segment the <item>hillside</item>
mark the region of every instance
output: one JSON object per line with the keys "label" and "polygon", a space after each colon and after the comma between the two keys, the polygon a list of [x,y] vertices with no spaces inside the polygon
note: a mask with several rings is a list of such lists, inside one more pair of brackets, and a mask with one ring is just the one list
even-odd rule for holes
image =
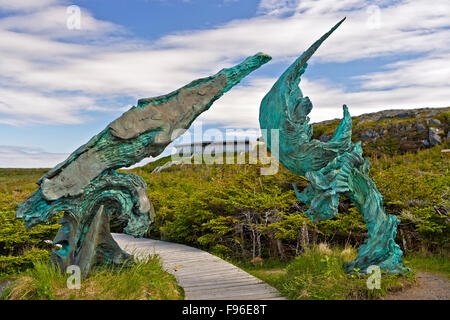
{"label": "hillside", "polygon": [[[304,247],[323,241],[343,245],[359,246],[365,237],[365,227],[361,216],[348,200],[342,199],[340,207],[341,214],[335,219],[313,224],[304,216],[305,207],[298,203],[292,191],[292,182],[304,187],[308,184],[302,177],[295,176],[282,167],[275,176],[261,176],[258,169],[263,165],[186,165],[169,167],[161,172],[151,174],[154,169],[171,160],[167,157],[131,171],[144,177],[148,183],[150,196],[159,214],[148,235],[153,237],[195,245],[218,253],[240,258],[252,258],[259,256],[284,258],[298,254]],[[450,177],[448,173],[450,158],[440,151],[448,147],[450,107],[437,109],[391,110],[353,117],[353,141],[362,141],[365,154],[373,162],[371,174],[383,196],[387,213],[397,215],[401,220],[397,240],[404,251],[419,250],[448,250],[449,196]],[[325,141],[331,137],[338,124],[338,119],[314,124],[314,137]]]}
{"label": "hillside", "polygon": [[[352,141],[361,141],[364,148],[364,155],[379,157],[383,155],[389,155],[389,156],[422,150],[438,145],[450,138],[450,107],[443,108],[429,108],[388,110],[352,117]],[[318,139],[325,142],[331,139],[335,129],[339,123],[340,119],[334,119],[315,123],[313,123],[313,138]],[[170,161],[170,157],[165,157],[157,160],[146,165],[146,170],[153,170],[157,168],[164,169],[163,165]]]}
{"label": "hillside", "polygon": [[[350,244],[354,246],[360,245],[366,235],[362,217],[348,200],[342,198],[339,215],[335,219],[314,224],[304,215],[305,207],[298,203],[292,189],[292,182],[304,187],[308,184],[303,178],[292,174],[282,167],[275,176],[260,176],[259,171],[261,165],[241,165],[187,165],[180,167],[172,167],[160,173],[151,173],[151,168],[144,167],[132,170],[147,181],[150,195],[158,214],[155,223],[150,229],[149,236],[171,241],[186,243],[233,256],[252,258],[256,256],[285,257],[295,255],[308,245],[324,241],[342,245]],[[403,249],[410,250],[423,249],[433,251],[448,248],[449,198],[450,177],[448,173],[449,158],[441,154],[441,145],[411,154],[372,158],[371,175],[383,196],[387,213],[396,215],[402,220],[397,240]]]}
{"label": "hillside", "polygon": [[[449,129],[450,123],[450,107],[444,108],[432,108],[388,110],[352,117],[353,127],[352,141],[361,141],[366,155],[372,155],[379,156],[383,154],[392,155],[415,151],[428,148],[441,143],[450,137]],[[340,119],[335,119],[314,124],[314,138],[324,141],[331,139],[333,133]]]}
{"label": "hillside", "polygon": [[[192,245],[229,258],[238,259],[251,259],[255,257],[289,259],[315,244],[326,242],[334,245],[358,247],[364,239],[366,231],[362,217],[348,200],[341,198],[340,213],[335,219],[314,224],[304,214],[306,208],[296,200],[292,187],[294,181],[301,188],[308,184],[303,177],[293,175],[281,166],[277,174],[270,176],[261,176],[259,170],[263,164],[223,165],[195,165],[173,166],[159,173],[152,173],[155,167],[171,159],[164,158],[143,167],[123,171],[137,174],[143,177],[148,185],[148,194],[156,209],[156,220],[148,232],[148,237]],[[441,149],[449,149],[448,128],[450,108],[436,109],[398,110],[364,115],[354,118],[354,141],[362,140],[365,153],[372,161],[371,175],[383,197],[387,213],[397,215],[401,221],[397,238],[397,242],[406,253],[420,251],[448,253],[450,211],[449,213],[450,157],[441,153]],[[36,189],[35,183],[46,169],[0,169],[0,273],[10,273],[31,266],[33,261],[48,257],[49,249],[42,241],[53,238],[58,228],[56,216],[50,224],[36,227],[26,232],[22,221],[14,218],[15,207]],[[327,139],[337,125],[338,119],[313,125],[315,137]],[[113,231],[121,231],[122,225],[114,217],[111,223]]]}

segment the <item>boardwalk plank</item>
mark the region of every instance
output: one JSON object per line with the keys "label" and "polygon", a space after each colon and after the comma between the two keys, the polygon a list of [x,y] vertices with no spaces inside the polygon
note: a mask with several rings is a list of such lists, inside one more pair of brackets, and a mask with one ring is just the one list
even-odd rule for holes
{"label": "boardwalk plank", "polygon": [[272,287],[241,269],[217,257],[199,249],[180,244],[173,243],[156,240],[139,238],[139,239],[123,234],[113,234],[113,237],[124,251],[134,254],[136,258],[143,258],[147,256],[156,254],[160,256],[162,264],[165,270],[175,275],[180,286],[184,288],[186,300],[208,299],[211,300],[257,300],[274,299],[285,300],[276,289]]}

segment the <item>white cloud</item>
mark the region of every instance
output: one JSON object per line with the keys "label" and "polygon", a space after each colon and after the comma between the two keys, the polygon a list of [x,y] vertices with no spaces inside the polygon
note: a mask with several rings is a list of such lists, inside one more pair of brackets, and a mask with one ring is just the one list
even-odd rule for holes
{"label": "white cloud", "polygon": [[385,66],[386,71],[378,72],[373,73],[356,77],[358,79],[364,80],[361,86],[366,89],[388,89],[412,86],[426,86],[430,88],[450,87],[450,54],[439,56],[427,56],[423,58],[407,60],[398,62]]}
{"label": "white cloud", "polygon": [[47,96],[44,94],[27,90],[20,90],[13,88],[0,88],[0,116],[0,123],[15,125],[23,125],[31,123],[44,124],[54,122],[61,124],[76,124],[84,122],[80,114],[83,110],[92,110],[96,108],[94,100],[88,97],[82,96]]}
{"label": "white cloud", "polygon": [[203,113],[197,120],[206,123],[221,124],[229,128],[259,128],[259,109],[261,100],[274,84],[276,80],[275,78],[253,78],[248,85],[235,87],[235,88],[216,101],[210,112]]}
{"label": "white cloud", "polygon": [[445,52],[450,50],[450,45],[446,39],[450,38],[450,25],[449,14],[445,15],[444,12],[450,12],[450,2],[442,0],[435,1],[436,7],[430,8],[429,2],[422,0],[410,1],[380,9],[380,24],[378,29],[367,25],[370,17],[366,10],[368,5],[361,1],[340,1],[320,0],[318,1],[302,1],[298,9],[290,16],[262,16],[251,19],[235,21],[215,29],[190,33],[184,33],[167,36],[160,40],[160,44],[181,48],[195,48],[200,51],[230,57],[241,56],[254,51],[265,51],[279,60],[297,56],[339,20],[347,15],[347,21],[327,40],[322,49],[317,52],[315,57],[320,61],[335,62],[344,62],[364,58],[403,53]]}
{"label": "white cloud", "polygon": [[342,118],[342,105],[345,104],[349,107],[350,114],[354,116],[366,113],[392,109],[431,108],[450,106],[450,92],[445,85],[437,86],[431,86],[421,85],[395,88],[390,90],[365,90],[354,92],[348,92],[344,88],[317,81],[312,82],[304,79],[300,85],[304,94],[310,97],[314,107],[310,115],[312,122],[316,122],[336,118]]}
{"label": "white cloud", "polygon": [[[291,61],[344,15],[348,16],[347,20],[317,53],[312,61],[341,62],[364,58],[403,53],[431,53],[442,56],[449,52],[450,28],[443,28],[450,25],[443,12],[450,12],[450,2],[436,0],[431,10],[427,1],[405,1],[381,9],[381,29],[371,29],[367,27],[367,6],[363,1],[349,0],[336,2],[327,0],[311,1],[262,1],[260,7],[270,11],[281,9],[293,11],[291,16],[263,15],[250,19],[233,21],[224,25],[208,30],[178,33],[166,36],[152,44],[136,40],[106,41],[106,43],[86,42],[90,37],[107,37],[112,32],[123,32],[123,28],[107,22],[97,20],[84,9],[84,13],[91,22],[77,43],[57,40],[62,36],[70,37],[78,31],[64,29],[66,13],[60,5],[53,5],[46,9],[7,18],[0,19],[0,48],[3,56],[0,62],[0,81],[17,90],[28,90],[47,97],[61,98],[53,92],[65,91],[70,96],[76,95],[94,103],[96,98],[129,95],[139,98],[167,93],[196,78],[206,76],[234,63],[247,56],[262,50],[274,56],[274,61]],[[384,71],[378,75],[366,75],[361,78],[363,88],[368,88],[383,78]],[[225,97],[231,104],[250,103],[249,97],[241,98],[235,93],[229,92],[233,99]],[[435,78],[434,73],[444,74],[439,70],[431,68],[422,73],[421,78]],[[83,104],[77,109],[61,104],[61,113],[69,111],[65,109],[82,111],[87,105]],[[51,118],[51,112],[47,112],[49,121],[63,123],[57,113]],[[400,72],[401,62],[385,72]],[[16,115],[23,122],[29,121],[21,113]],[[21,105],[22,110],[32,109],[33,105]],[[242,104],[241,110],[250,108]],[[258,99],[255,91],[253,101]],[[6,101],[10,106],[14,101]]]}
{"label": "white cloud", "polygon": [[22,147],[14,146],[0,146],[0,168],[50,168],[61,162],[67,158],[68,154],[53,153],[49,153],[39,148]]}
{"label": "white cloud", "polygon": [[71,13],[67,11],[68,6],[54,5],[37,9],[30,12],[25,12],[21,14],[7,17],[0,20],[0,29],[7,30],[11,30],[19,32],[39,35],[42,38],[58,38],[66,40],[73,38],[83,38],[83,40],[94,39],[114,33],[123,33],[126,31],[121,27],[109,22],[95,19],[89,11],[80,8],[80,29],[69,29],[67,23]]}
{"label": "white cloud", "polygon": [[[346,103],[352,116],[355,116],[370,112],[375,112],[390,109],[402,109],[443,107],[450,106],[450,91],[448,85],[442,84],[437,86],[422,84],[405,87],[400,87],[388,90],[382,89],[363,90],[354,92],[347,91],[344,87],[324,81],[317,80],[311,81],[307,79],[308,69],[300,84],[304,96],[309,96],[314,106],[310,116],[312,122],[318,122],[331,119],[342,118],[342,105]],[[215,103],[213,112],[208,112],[201,115],[198,120],[207,123],[225,124],[229,128],[259,128],[259,109],[261,100],[275,82],[277,78],[266,78],[264,79],[255,79],[247,86],[237,87]]]}
{"label": "white cloud", "polygon": [[0,9],[11,11],[25,11],[37,9],[45,7],[56,4],[61,2],[63,1],[57,0],[0,0]]}
{"label": "white cloud", "polygon": [[[87,10],[82,8],[82,30],[67,30],[66,25],[68,2],[55,0],[19,1],[0,0],[0,10],[15,10],[11,16],[0,18],[0,123],[13,125],[42,124],[73,124],[88,121],[92,110],[122,110],[127,107],[112,103],[110,107],[98,101],[106,99],[111,101],[124,96],[140,98],[165,94],[197,78],[207,76],[238,62],[248,55],[263,51],[275,57],[271,63],[291,61],[343,17],[347,15],[347,20],[322,46],[310,63],[349,62],[363,58],[376,58],[386,56],[415,55],[416,59],[399,61],[382,67],[376,72],[358,75],[361,86],[360,92],[323,80],[308,81],[308,71],[301,85],[305,94],[310,96],[315,106],[311,115],[313,122],[341,116],[341,104],[348,104],[352,115],[392,108],[439,107],[450,105],[449,87],[450,43],[450,2],[446,0],[435,0],[431,6],[428,0],[389,1],[335,0],[261,0],[257,17],[233,21],[207,30],[181,32],[167,35],[152,43],[131,37],[124,27],[97,19]],[[259,103],[276,79],[258,77],[256,73],[249,77],[248,85],[238,86],[225,95],[199,119],[208,124],[219,124],[226,127],[257,128]],[[374,4],[379,6],[379,25],[370,25],[372,11],[367,9]]]}
{"label": "white cloud", "polygon": [[277,15],[291,11],[297,7],[298,5],[298,1],[296,0],[261,0],[259,5],[258,10],[260,14]]}

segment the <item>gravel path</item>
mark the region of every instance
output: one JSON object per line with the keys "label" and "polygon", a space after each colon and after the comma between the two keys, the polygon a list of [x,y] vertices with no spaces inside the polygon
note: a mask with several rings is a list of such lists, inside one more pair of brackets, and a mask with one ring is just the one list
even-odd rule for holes
{"label": "gravel path", "polygon": [[412,287],[399,292],[392,292],[387,294],[383,299],[386,300],[450,300],[450,282],[447,277],[428,272],[418,272],[417,277],[418,283]]}

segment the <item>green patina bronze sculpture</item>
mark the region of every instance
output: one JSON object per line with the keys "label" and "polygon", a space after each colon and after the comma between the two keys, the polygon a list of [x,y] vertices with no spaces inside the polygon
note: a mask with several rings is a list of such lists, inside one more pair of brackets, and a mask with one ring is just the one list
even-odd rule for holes
{"label": "green patina bronze sculpture", "polygon": [[361,142],[353,144],[351,140],[352,122],[347,106],[343,106],[344,116],[330,141],[326,142],[312,139],[313,129],[309,122],[308,115],[312,109],[312,104],[308,97],[304,97],[299,87],[301,76],[306,70],[308,60],[323,42],[345,19],[344,18],[310,47],[284,72],[261,102],[259,119],[261,129],[267,129],[266,143],[271,149],[271,129],[278,129],[279,141],[279,161],[292,172],[306,177],[310,184],[301,194],[294,185],[295,192],[299,200],[309,206],[306,214],[315,222],[333,218],[337,215],[340,197],[345,196],[353,202],[363,216],[368,231],[366,240],[360,248],[356,259],[343,265],[347,272],[367,273],[367,267],[374,265],[390,273],[400,273],[407,270],[402,261],[402,251],[395,241],[399,219],[395,216],[385,214],[381,195],[369,175],[370,161],[362,156]]}
{"label": "green patina bronze sculpture", "polygon": [[117,173],[116,169],[130,166],[147,157],[160,155],[168,144],[181,135],[201,113],[209,109],[214,102],[251,72],[269,61],[271,57],[262,53],[258,53],[234,67],[222,70],[214,76],[197,80],[167,95],[139,100],[137,106],[132,108],[110,124],[87,143],[76,150],[64,161],[45,174],[38,182],[39,188],[24,202],[17,207],[16,218],[23,218],[28,229],[38,224],[47,222],[51,217],[62,211],[65,213],[59,222],[61,226],[53,242],[60,250],[52,249],[51,261],[64,272],[69,265],[78,265],[83,276],[87,275],[93,266],[105,264],[122,264],[131,257],[119,247],[110,234],[109,223],[112,214],[118,215],[121,220],[127,222],[124,232],[137,237],[143,236],[152,221],[154,210],[147,194],[147,185],[141,177],[131,174]]}
{"label": "green patina bronze sculpture", "polygon": [[[87,275],[93,266],[105,264],[122,264],[129,259],[130,255],[121,250],[110,234],[109,223],[112,213],[127,223],[124,232],[137,237],[144,235],[153,219],[154,209],[147,195],[147,186],[144,180],[136,175],[119,173],[114,170],[132,165],[147,157],[160,155],[168,144],[181,135],[201,113],[209,109],[214,102],[251,72],[272,59],[266,54],[258,53],[235,67],[222,70],[214,76],[197,80],[167,95],[139,100],[137,106],[133,107],[92,139],[47,173],[38,182],[39,188],[24,202],[17,207],[16,218],[23,218],[28,229],[46,221],[63,210],[64,214],[59,223],[62,225],[53,242],[61,248],[52,250],[51,261],[64,271],[70,265],[78,265],[83,275]],[[368,266],[375,265],[391,273],[399,273],[407,270],[401,259],[402,251],[394,241],[399,221],[395,216],[385,214],[381,195],[369,175],[370,161],[362,157],[362,148],[360,142],[353,144],[351,140],[352,122],[347,108],[344,104],[344,116],[330,141],[324,142],[312,139],[312,128],[308,116],[313,107],[308,97],[303,97],[299,84],[301,76],[306,70],[308,60],[328,36],[342,23],[343,19],[299,57],[281,76],[261,102],[259,122],[261,129],[267,129],[266,144],[271,150],[271,129],[279,130],[279,161],[296,174],[305,176],[311,184],[301,193],[294,187],[298,199],[309,206],[307,214],[314,221],[330,219],[337,215],[340,197],[344,196],[350,199],[363,215],[368,230],[366,242],[359,248],[357,259],[344,265],[347,272],[367,273]]]}

